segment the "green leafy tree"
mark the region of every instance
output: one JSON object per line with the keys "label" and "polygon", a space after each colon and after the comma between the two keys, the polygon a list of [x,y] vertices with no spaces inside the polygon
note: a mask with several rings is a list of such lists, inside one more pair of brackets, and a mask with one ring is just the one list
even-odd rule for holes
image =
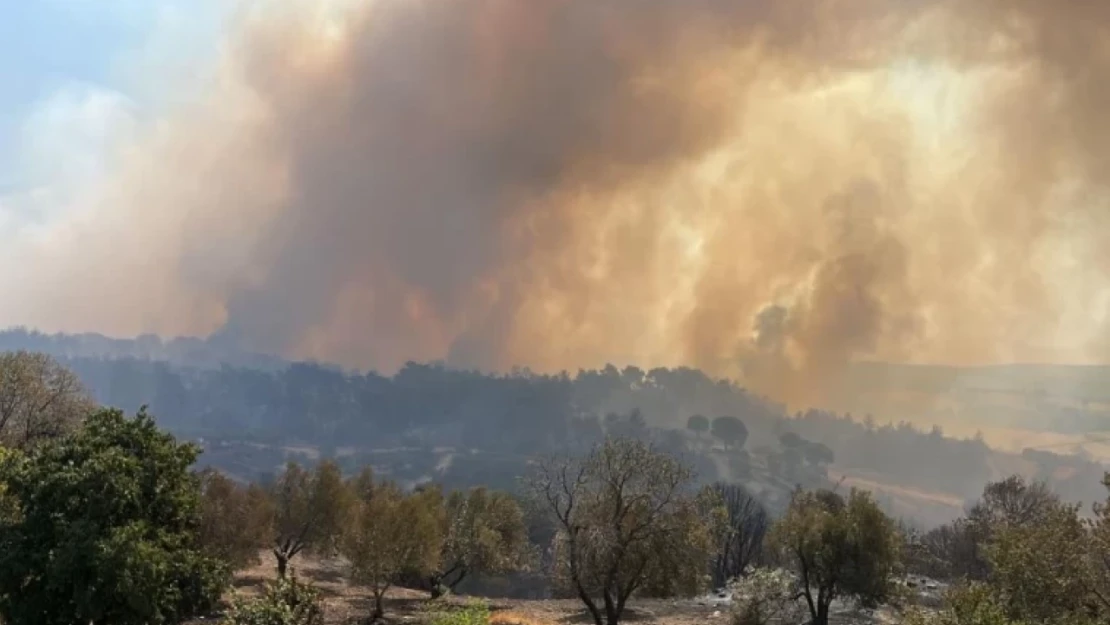
{"label": "green leafy tree", "polygon": [[1016,528],[1032,526],[1047,518],[1060,504],[1060,498],[1042,482],[1028,482],[1023,477],[1015,475],[1005,479],[987,484],[980,499],[969,511],[966,518],[958,521],[952,527],[956,533],[949,545],[958,551],[947,555],[955,576],[981,581],[987,580],[991,573],[989,561],[985,552],[986,547],[994,540],[996,533],[1004,528]]}
{"label": "green leafy tree", "polygon": [[748,437],[748,430],[744,423],[735,417],[728,416],[725,416],[714,419],[711,426],[713,435],[719,439],[725,444],[727,448],[742,448]]}
{"label": "green leafy tree", "polygon": [[258,530],[267,527],[273,517],[272,503],[264,489],[254,483],[246,486],[238,484],[215,469],[209,468],[199,473],[202,492],[201,503],[201,519],[198,531],[199,544],[208,552],[228,563],[236,571],[258,563],[260,550],[267,546],[267,534]]}
{"label": "green leafy tree", "polygon": [[990,582],[1010,618],[1035,622],[1069,620],[1106,611],[1110,606],[1091,569],[1093,546],[1089,540],[1085,523],[1080,519],[1077,506],[1058,504],[1047,510],[1040,510],[1036,523],[1003,525],[997,529],[985,551],[991,570]]}
{"label": "green leafy tree", "polygon": [[[1110,611],[1110,495],[1106,500],[1093,506],[1094,517],[1088,521],[1089,559],[1090,557],[1089,577],[1094,599],[1103,607],[1101,611],[1105,613]],[[1102,483],[1110,492],[1110,472],[1104,476]]]}
{"label": "green leafy tree", "polygon": [[700,414],[696,414],[689,417],[686,428],[699,437],[710,431],[710,422],[708,418]]}
{"label": "green leafy tree", "polygon": [[515,500],[505,493],[476,488],[466,493],[454,492],[447,499],[444,518],[443,543],[440,568],[431,577],[432,594],[436,598],[448,590],[453,591],[469,574],[499,574],[525,569],[529,563],[530,547],[523,512]]}
{"label": "green leafy tree", "polygon": [[6,454],[0,472],[12,513],[0,527],[0,614],[7,623],[144,625],[174,623],[212,608],[228,582],[227,566],[204,553],[197,544],[200,501],[198,478],[189,470],[199,453],[195,446],[180,443],[159,429],[144,410],[131,420],[116,410],[102,410],[90,416],[82,428],[64,438],[48,441],[30,455]]}
{"label": "green leafy tree", "polygon": [[868,493],[853,489],[847,499],[831,491],[796,492],[783,518],[778,521],[771,532],[770,540],[798,577],[801,595],[805,600],[814,625],[828,625],[830,604],[836,599],[852,599],[864,606],[873,606],[887,599],[894,590],[892,581],[901,551],[900,538],[894,522],[884,514]]}
{"label": "green leafy tree", "polygon": [[407,494],[402,493],[396,486],[387,483],[375,485],[369,498],[358,500],[353,509],[350,523],[341,537],[340,546],[341,553],[350,563],[352,581],[369,587],[373,596],[373,610],[369,620],[380,620],[384,614],[384,595],[404,574],[414,572],[426,576],[438,568],[442,537],[440,514],[442,509],[438,493],[432,490]]}
{"label": "green leafy tree", "polygon": [[618,625],[630,596],[642,590],[651,595],[692,594],[704,587],[710,548],[710,532],[698,510],[696,499],[687,494],[692,472],[670,455],[660,453],[648,444],[634,439],[608,439],[582,459],[553,459],[541,462],[528,487],[558,527],[554,547],[555,582],[582,600],[597,625]]}
{"label": "green leafy tree", "polygon": [[341,470],[335,462],[327,460],[320,463],[314,471],[309,471],[292,462],[288,464],[271,489],[273,515],[269,525],[272,539],[272,552],[275,558],[279,577],[285,577],[290,559],[305,551],[329,555],[336,551],[340,534],[352,504],[352,494],[342,477]]}

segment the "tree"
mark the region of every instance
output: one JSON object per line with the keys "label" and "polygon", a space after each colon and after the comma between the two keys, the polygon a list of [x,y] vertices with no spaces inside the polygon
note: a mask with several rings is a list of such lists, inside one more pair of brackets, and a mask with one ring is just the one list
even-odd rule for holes
{"label": "tree", "polygon": [[1000,529],[1008,527],[1026,527],[1039,523],[1050,515],[1060,504],[1060,498],[1042,482],[1027,482],[1023,477],[1016,475],[1000,481],[988,483],[985,487],[981,498],[969,511],[961,529],[967,533],[962,542],[971,546],[972,552],[966,559],[964,572],[971,580],[986,580],[990,574],[990,566],[984,550]]}
{"label": "tree", "polygon": [[789,449],[800,449],[804,447],[808,441],[804,439],[797,434],[792,432],[786,432],[781,434],[779,438],[780,445],[784,448]]}
{"label": "tree", "polygon": [[201,488],[201,518],[198,530],[198,539],[201,546],[209,553],[228,563],[236,571],[258,563],[259,551],[266,546],[268,536],[258,528],[266,528],[274,513],[272,503],[265,490],[254,483],[243,487],[215,469],[209,468],[199,473]]}
{"label": "tree", "polygon": [[352,494],[344,482],[338,465],[331,461],[322,461],[312,473],[291,462],[272,487],[273,515],[271,522],[272,541],[279,577],[284,577],[290,560],[304,551],[330,554],[335,552],[344,521],[352,503]]}
{"label": "tree", "polygon": [[816,442],[808,442],[804,447],[804,453],[806,461],[812,465],[818,467],[832,464],[835,460],[835,455],[831,448],[822,443]]}
{"label": "tree", "polygon": [[75,374],[46,354],[21,351],[0,353],[0,444],[21,449],[26,449],[43,440],[60,436],[74,429],[84,417],[94,410],[95,404]]}
{"label": "tree", "polygon": [[723,416],[713,420],[712,425],[712,434],[726,444],[726,448],[742,448],[748,437],[748,430],[742,421],[735,417],[727,416]]}
{"label": "tree", "polygon": [[430,578],[433,597],[438,597],[446,590],[453,591],[468,575],[476,573],[500,574],[525,568],[528,564],[529,550],[528,533],[521,508],[513,498],[502,492],[491,492],[484,488],[475,488],[466,493],[454,492],[447,499],[444,520],[442,549],[439,567]]}
{"label": "tree", "polygon": [[1028,482],[1021,476],[1015,475],[1000,481],[988,483],[979,502],[974,505],[967,515],[971,522],[987,527],[1014,526],[1023,526],[1035,523],[1055,510],[1060,501],[1059,496],[1052,492],[1044,482]]}
{"label": "tree", "polygon": [[710,427],[710,423],[708,418],[699,414],[690,416],[687,422],[687,429],[695,433],[695,435],[700,437],[709,431]]}
{"label": "tree", "polygon": [[174,623],[212,608],[229,580],[226,566],[203,553],[196,541],[200,500],[198,478],[189,471],[199,450],[159,430],[144,410],[131,420],[116,410],[102,410],[90,416],[82,428],[60,439],[48,441],[30,455],[7,454],[0,468],[0,478],[13,511],[0,526],[0,616],[7,623],[40,623],[44,625],[103,624],[136,625]]}
{"label": "tree", "polygon": [[712,580],[715,588],[722,588],[732,580],[745,575],[749,569],[761,556],[764,540],[770,525],[770,518],[761,502],[747,492],[744,486],[719,482],[709,487],[715,505],[719,505],[723,515],[723,523],[716,537],[711,565]]}
{"label": "tree", "polygon": [[372,494],[368,499],[361,499],[355,504],[351,522],[340,540],[340,550],[350,563],[352,581],[368,586],[373,594],[374,604],[371,621],[380,620],[384,614],[383,602],[386,591],[406,572],[417,572],[427,576],[437,568],[442,537],[440,533],[442,509],[437,498],[439,494],[431,490],[406,495],[392,484],[379,484],[374,487]]}
{"label": "tree", "polygon": [[649,444],[633,439],[608,439],[582,459],[551,459],[541,462],[528,484],[531,492],[552,517],[558,529],[555,541],[555,581],[577,595],[598,625],[618,625],[629,598],[640,589],[650,589],[652,595],[667,592],[693,594],[703,585],[704,567],[709,551],[709,531],[699,516],[694,498],[685,494],[692,473],[673,457],[658,452]]}
{"label": "tree", "polygon": [[923,534],[920,539],[920,548],[916,561],[908,564],[912,564],[916,573],[942,579],[974,578],[976,569],[982,566],[979,549],[973,532],[969,530],[969,525],[966,519],[958,519],[952,522],[935,528]]}
{"label": "tree", "polygon": [[801,595],[805,600],[814,625],[828,625],[830,603],[837,598],[852,599],[865,606],[872,606],[886,599],[892,591],[891,578],[895,571],[901,549],[894,522],[884,514],[868,493],[853,489],[847,499],[831,491],[796,492],[784,516],[773,528],[771,540],[799,578]]}
{"label": "tree", "polygon": [[1110,614],[1110,598],[1091,569],[1094,559],[1106,555],[1097,553],[1088,539],[1087,528],[1078,513],[1078,506],[1059,504],[1040,512],[1036,523],[1006,525],[997,528],[986,551],[991,571],[990,584],[1010,618],[1033,623],[1052,622],[1076,622],[1077,617],[1091,616],[1100,613]]}

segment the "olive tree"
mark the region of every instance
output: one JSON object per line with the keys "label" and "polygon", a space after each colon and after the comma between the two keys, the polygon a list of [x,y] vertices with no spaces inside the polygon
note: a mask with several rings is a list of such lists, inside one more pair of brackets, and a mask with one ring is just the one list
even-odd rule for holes
{"label": "olive tree", "polygon": [[900,540],[894,521],[885,515],[868,493],[853,489],[847,499],[834,492],[825,490],[795,493],[785,515],[774,525],[770,540],[797,576],[801,594],[809,610],[813,625],[828,625],[830,605],[834,599],[852,599],[864,606],[872,606],[886,599],[893,590],[892,577],[896,570],[901,551]]}
{"label": "olive tree", "polygon": [[258,562],[259,551],[266,547],[267,534],[258,530],[266,527],[273,517],[273,504],[265,490],[256,484],[241,485],[214,469],[208,468],[198,474],[201,487],[200,524],[198,530],[198,539],[205,550],[226,562],[235,570],[243,569]]}
{"label": "olive tree", "polygon": [[542,461],[527,485],[556,524],[554,580],[580,599],[597,625],[618,625],[630,597],[639,591],[649,594],[692,594],[703,588],[710,541],[709,531],[698,512],[695,498],[688,491],[692,472],[675,458],[657,451],[648,443],[632,439],[608,439],[583,458],[559,458]]}
{"label": "olive tree", "polygon": [[437,492],[429,491],[406,494],[392,484],[375,484],[368,497],[360,497],[354,505],[348,526],[344,530],[340,540],[340,553],[349,561],[352,581],[367,586],[373,595],[373,610],[369,620],[380,620],[384,613],[384,597],[387,590],[407,572],[416,572],[428,575],[438,567],[442,537],[440,533],[442,506]]}
{"label": "olive tree", "polygon": [[335,552],[342,527],[352,503],[352,493],[343,480],[339,467],[332,461],[323,461],[312,472],[290,462],[271,488],[272,514],[269,525],[272,543],[272,552],[275,558],[279,577],[285,577],[290,559],[305,551],[329,555]]}
{"label": "olive tree", "polygon": [[521,508],[513,498],[505,493],[476,488],[466,492],[454,492],[446,500],[440,565],[429,580],[435,598],[448,590],[453,591],[468,575],[478,573],[498,574],[522,569],[527,566],[530,553],[527,528]]}

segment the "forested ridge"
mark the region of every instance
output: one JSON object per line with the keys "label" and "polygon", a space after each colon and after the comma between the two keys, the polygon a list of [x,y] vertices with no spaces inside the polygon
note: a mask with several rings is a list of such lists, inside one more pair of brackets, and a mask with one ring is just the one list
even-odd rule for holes
{"label": "forested ridge", "polygon": [[[48,354],[20,351],[0,353],[0,621],[52,625],[170,625],[215,619],[227,625],[322,625],[417,622],[427,625],[546,625],[556,620],[492,614],[486,601],[451,602],[455,592],[571,602],[593,625],[617,625],[640,617],[633,606],[666,605],[682,625],[722,616],[707,610],[704,592],[712,588],[729,602],[728,625],[766,625],[801,622],[829,625],[845,619],[925,625],[1095,625],[1109,615],[1110,499],[1085,506],[1068,503],[1044,481],[1016,475],[988,483],[960,517],[925,531],[891,513],[872,491],[830,483],[833,448],[793,431],[780,431],[774,448],[764,443],[747,450],[753,434],[740,417],[691,415],[683,428],[651,427],[639,411],[573,418],[595,426],[550,441],[503,486],[470,474],[469,483],[451,484],[446,471],[411,484],[351,454],[317,452],[309,465],[285,458],[271,474],[245,480],[197,460],[212,451],[168,432],[144,407],[132,418],[119,409],[99,407],[74,372]],[[332,573],[304,578],[296,571],[305,562],[330,563]],[[704,463],[724,463],[726,477],[705,484]],[[775,422],[798,426],[827,419],[816,411]],[[342,601],[325,593],[338,579],[346,590]],[[643,384],[647,377],[626,369],[619,376]],[[881,438],[900,430],[864,427]],[[397,601],[397,587],[419,596]],[[1110,472],[1096,483],[1110,489]],[[451,381],[449,370],[430,368]],[[262,592],[236,590],[245,583]],[[488,384],[503,378],[477,376]],[[486,455],[479,449],[454,454]]]}
{"label": "forested ridge", "polygon": [[[147,405],[162,425],[181,436],[204,441],[207,451],[202,460],[246,479],[265,478],[289,458],[311,461],[334,456],[351,468],[367,462],[411,481],[435,478],[460,486],[511,479],[529,457],[554,451],[586,448],[608,433],[650,438],[691,457],[703,482],[719,479],[754,479],[784,494],[796,482],[819,485],[827,481],[825,466],[906,487],[950,494],[958,499],[974,497],[985,482],[1019,471],[1048,482],[1069,500],[1088,501],[1098,497],[1102,464],[1081,456],[1034,450],[1018,455],[993,451],[983,440],[950,437],[938,428],[920,429],[907,422],[892,424],[816,408],[789,415],[783,407],[728,380],[714,379],[695,369],[615,367],[546,376],[523,369],[503,375],[455,369],[441,363],[410,363],[393,375],[348,371],[318,363],[292,363],[238,352],[213,340],[163,341],[154,337],[126,341],[91,336],[45,335],[16,330],[0,334],[0,342],[45,347],[77,375],[100,403],[133,411]],[[727,450],[686,427],[693,416],[737,418],[748,433],[739,449]],[[782,446],[781,436],[794,434],[831,450],[833,462],[810,466],[802,452]]]}

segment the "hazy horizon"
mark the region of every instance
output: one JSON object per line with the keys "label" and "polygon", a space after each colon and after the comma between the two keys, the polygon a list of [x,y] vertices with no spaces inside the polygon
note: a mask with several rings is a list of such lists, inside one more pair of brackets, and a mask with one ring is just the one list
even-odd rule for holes
{"label": "hazy horizon", "polygon": [[71,0],[45,0],[0,21],[0,165],[1,323],[72,332],[221,336],[253,351],[389,372],[414,359],[503,372],[516,365],[552,372],[615,362],[645,367],[686,365],[729,377],[794,406],[835,403],[850,362],[872,361],[970,366],[1001,363],[1108,364],[1110,357],[1110,177],[1109,87],[1110,7],[1081,1],[821,0],[817,2],[469,0],[111,2],[98,11]]}

